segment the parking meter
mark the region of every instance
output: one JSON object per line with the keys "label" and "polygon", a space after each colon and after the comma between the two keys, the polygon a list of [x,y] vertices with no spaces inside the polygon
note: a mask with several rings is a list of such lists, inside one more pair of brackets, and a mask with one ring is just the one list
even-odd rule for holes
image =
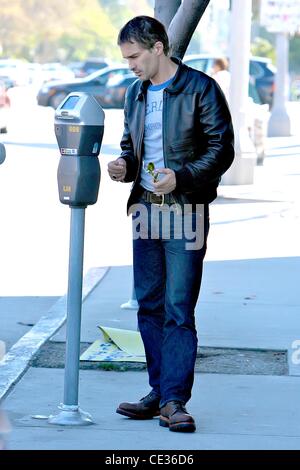
{"label": "parking meter", "polygon": [[60,201],[70,206],[71,211],[69,265],[67,308],[66,348],[64,390],[64,402],[59,406],[60,412],[56,415],[50,416],[48,420],[49,424],[66,425],[85,425],[93,423],[91,416],[80,409],[78,403],[81,316],[84,238],[84,231],[85,209],[87,205],[94,204],[97,200],[100,181],[100,167],[98,157],[100,151],[104,129],[104,113],[100,105],[91,94],[73,92],[68,95],[55,111],[55,133],[61,155],[57,175]]}
{"label": "parking meter", "polygon": [[55,133],[60,151],[61,155],[58,170],[58,185],[60,202],[69,206],[86,207],[87,205],[94,204],[97,200],[100,181],[100,167],[98,157],[100,151],[104,130],[104,113],[100,105],[93,95],[82,93],[71,93],[66,98],[59,106],[55,113]]}

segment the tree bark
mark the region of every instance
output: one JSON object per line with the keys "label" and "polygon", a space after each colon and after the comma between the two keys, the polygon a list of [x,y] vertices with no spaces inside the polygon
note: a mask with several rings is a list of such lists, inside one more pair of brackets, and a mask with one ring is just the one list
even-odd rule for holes
{"label": "tree bark", "polygon": [[181,0],[156,0],[155,2],[154,13],[155,18],[158,19],[165,27],[167,31],[168,29],[170,24],[177,11],[181,4]]}
{"label": "tree bark", "polygon": [[[208,5],[210,0],[183,0],[168,28],[168,34],[170,42],[170,49],[171,55],[178,57],[182,59],[185,53],[194,32],[200,20]],[[165,1],[164,3],[169,3],[169,7],[171,11],[170,5],[174,2],[171,0],[169,2]],[[160,20],[160,16],[156,18]]]}

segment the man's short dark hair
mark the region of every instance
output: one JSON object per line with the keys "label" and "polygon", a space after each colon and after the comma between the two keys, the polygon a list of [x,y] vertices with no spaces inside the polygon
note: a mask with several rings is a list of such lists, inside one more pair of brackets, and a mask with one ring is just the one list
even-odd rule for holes
{"label": "man's short dark hair", "polygon": [[165,55],[168,55],[169,51],[169,42],[167,34],[164,25],[156,19],[148,16],[137,16],[126,23],[120,31],[118,38],[118,46],[126,42],[135,42],[140,44],[144,48],[150,50],[154,46],[157,41],[162,42],[164,50]]}

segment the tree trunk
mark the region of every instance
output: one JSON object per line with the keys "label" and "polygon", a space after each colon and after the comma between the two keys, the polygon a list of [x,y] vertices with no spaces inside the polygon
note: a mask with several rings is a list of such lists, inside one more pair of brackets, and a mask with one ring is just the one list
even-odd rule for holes
{"label": "tree trunk", "polygon": [[155,2],[154,13],[155,18],[158,19],[165,27],[167,31],[168,29],[170,24],[177,11],[181,4],[181,0],[156,0]]}
{"label": "tree trunk", "polygon": [[[168,34],[170,42],[171,55],[178,57],[182,59],[185,53],[194,32],[210,0],[183,0],[178,9],[178,0],[156,0],[156,6],[155,10],[157,19],[166,24],[171,14],[175,14],[168,28]],[[176,14],[175,11],[175,5],[176,7]]]}

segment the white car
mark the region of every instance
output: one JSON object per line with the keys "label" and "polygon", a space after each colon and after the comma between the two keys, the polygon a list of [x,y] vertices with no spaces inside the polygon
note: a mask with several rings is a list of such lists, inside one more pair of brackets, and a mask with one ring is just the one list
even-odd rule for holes
{"label": "white car", "polygon": [[[249,62],[249,71],[250,81],[256,89],[259,99],[258,104],[267,104],[272,106],[276,69],[272,64],[270,59],[263,57],[251,56]],[[183,58],[183,62],[187,65],[191,67],[211,75],[213,63],[216,58],[219,58],[223,56],[208,54],[195,54],[191,55],[187,55]],[[256,98],[250,95],[255,101]]]}
{"label": "white car", "polygon": [[60,80],[67,81],[72,80],[76,77],[73,71],[67,67],[59,63],[46,63],[41,66],[40,75],[41,73],[42,82],[45,83],[55,80]]}
{"label": "white car", "polygon": [[7,77],[11,81],[13,86],[21,86],[28,85],[29,81],[29,72],[27,67],[27,63],[19,59],[0,59],[0,77]]}
{"label": "white car", "polygon": [[[275,71],[267,58],[251,57],[249,64],[249,86],[248,91],[249,97],[246,118],[246,122],[250,137],[252,139],[257,155],[257,164],[262,165],[264,160],[267,130],[267,124],[269,116],[269,105],[267,104],[271,99],[272,79],[274,82],[274,71]],[[193,55],[187,55],[183,60],[187,65],[211,75],[214,59],[220,57],[209,54],[197,54]],[[264,82],[264,72],[267,76]]]}

